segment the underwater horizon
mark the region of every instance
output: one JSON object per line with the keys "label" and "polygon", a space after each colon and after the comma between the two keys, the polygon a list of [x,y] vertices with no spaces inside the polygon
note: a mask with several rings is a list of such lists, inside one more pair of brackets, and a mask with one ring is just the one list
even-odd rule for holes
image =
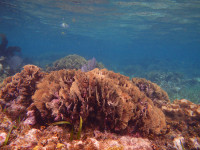
{"label": "underwater horizon", "polygon": [[0,33],[5,34],[8,40],[8,46],[17,46],[21,48],[21,52],[15,54],[26,60],[25,62],[37,65],[43,68],[57,60],[71,54],[76,54],[82,56],[88,60],[94,57],[97,61],[102,63],[106,68],[130,77],[142,77],[156,83],[164,89],[169,95],[171,101],[184,98],[192,101],[196,103],[200,103],[200,1],[194,0],[187,1],[185,0],[153,0],[150,2],[146,0],[140,0],[136,1],[128,0],[61,0],[57,1],[51,0],[0,0]]}

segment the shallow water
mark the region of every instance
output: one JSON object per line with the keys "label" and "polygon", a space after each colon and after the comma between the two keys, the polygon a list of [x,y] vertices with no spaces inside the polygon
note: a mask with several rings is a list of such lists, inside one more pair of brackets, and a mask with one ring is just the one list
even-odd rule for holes
{"label": "shallow water", "polygon": [[[171,99],[180,98],[186,98],[198,102],[200,90],[200,59],[200,1],[194,0],[187,1],[185,0],[154,0],[150,2],[145,0],[137,1],[125,0],[127,1],[113,0],[28,0],[0,0],[0,33],[6,34],[9,46],[18,46],[22,48],[21,56],[29,59],[33,63],[43,66],[69,54],[77,54],[89,59],[93,57],[100,61],[109,69],[133,77],[144,77],[158,83],[163,88],[173,95]],[[181,74],[180,76],[170,75],[177,79],[176,82],[172,80],[166,81],[169,72]],[[154,79],[151,75],[152,72],[157,73],[160,78]],[[166,78],[161,78],[164,73]],[[185,95],[185,91],[191,93]],[[193,82],[187,80],[196,80]]]}

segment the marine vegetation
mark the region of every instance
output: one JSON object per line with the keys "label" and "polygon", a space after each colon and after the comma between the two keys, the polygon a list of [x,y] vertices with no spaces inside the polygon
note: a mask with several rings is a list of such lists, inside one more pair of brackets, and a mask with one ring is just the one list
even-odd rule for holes
{"label": "marine vegetation", "polygon": [[15,126],[12,126],[9,130],[4,143],[3,145],[5,145],[3,146],[7,145],[10,135],[14,127],[15,129]]}
{"label": "marine vegetation", "polygon": [[[42,71],[39,67],[27,64],[21,72],[5,79],[1,86],[0,95],[0,100],[1,110],[6,109],[5,115],[12,121],[21,116],[23,126],[30,126],[30,128],[25,130],[20,130],[19,135],[15,135],[16,128],[11,133],[12,138],[4,148],[43,148],[49,148],[54,149],[61,146],[67,149],[109,149],[114,148],[135,149],[177,149],[183,145],[187,149],[196,149],[200,148],[200,125],[200,106],[184,99],[175,101],[170,103],[167,93],[161,89],[158,85],[145,79],[135,78],[131,80],[127,77],[117,73],[103,69],[96,68],[88,72],[83,72],[80,70],[64,70],[54,71],[47,73]],[[0,135],[4,140],[8,131],[1,127],[6,125],[1,122],[0,127]],[[72,133],[78,133],[77,138],[79,142],[76,140],[70,141]],[[70,124],[68,126],[57,126],[64,123]],[[4,117],[3,112],[0,113]]]}
{"label": "marine vegetation", "polygon": [[[57,121],[59,122],[55,122],[49,125],[59,125],[66,124],[71,125],[71,129],[72,127],[71,132],[70,139],[73,140],[74,136],[73,138],[74,132],[74,128],[73,124],[69,123],[71,122],[65,121]],[[83,121],[82,123],[82,118],[80,115],[80,120],[79,127],[77,135],[77,139],[79,140],[81,136],[82,126]]]}

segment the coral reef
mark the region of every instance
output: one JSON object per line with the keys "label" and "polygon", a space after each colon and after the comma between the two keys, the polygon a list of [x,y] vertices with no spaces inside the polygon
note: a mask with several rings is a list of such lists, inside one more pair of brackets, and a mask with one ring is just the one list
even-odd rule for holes
{"label": "coral reef", "polygon": [[0,95],[0,103],[3,108],[6,109],[7,114],[14,119],[25,112],[26,112],[26,109],[32,102],[31,96],[33,95],[36,89],[36,83],[41,79],[44,74],[45,73],[40,72],[40,68],[37,67],[32,65],[26,65],[28,66],[24,66],[24,70],[20,73],[18,73],[13,76],[6,78],[3,82],[1,86]]}
{"label": "coral reef", "polygon": [[[73,150],[78,149],[99,150],[106,150],[110,149],[110,150],[114,149],[121,150],[127,150],[131,149],[138,150],[153,150],[150,140],[140,137],[139,138],[128,136],[121,136],[116,134],[110,133],[106,134],[107,138],[103,139],[99,138],[91,137],[77,141],[78,140],[71,141],[66,139],[69,139],[69,133],[65,133],[63,128],[57,126],[53,127],[54,126],[49,126],[49,127],[43,130],[37,129],[32,129],[25,131],[8,145],[3,147],[3,149],[34,149],[39,150],[52,149],[66,149]],[[112,138],[108,138],[109,137],[114,137]]]}
{"label": "coral reef", "polygon": [[38,85],[35,93],[32,98],[35,105],[40,112],[43,120],[46,122],[52,120],[56,121],[61,120],[66,120],[75,124],[79,122],[79,116],[81,115],[87,127],[92,125],[101,129],[107,129],[115,131],[121,131],[127,128],[128,124],[143,131],[143,132],[156,134],[160,134],[166,129],[165,117],[161,110],[155,106],[151,100],[147,97],[126,77],[104,69],[104,70],[95,69],[87,73],[84,73],[80,71],[70,70],[65,70],[55,71],[44,77],[42,81]]}
{"label": "coral reef", "polygon": [[[46,71],[54,71],[64,69],[77,69],[75,70],[81,69],[81,67],[89,63],[88,62],[85,58],[84,58],[78,55],[74,54],[75,55],[69,55],[56,61],[52,64],[51,64],[46,67]],[[96,62],[96,67],[101,69],[105,67],[101,64],[103,63],[100,63]]]}
{"label": "coral reef", "polygon": [[169,103],[170,101],[167,93],[163,90],[156,84],[143,78],[133,78],[132,81],[140,90],[140,91],[144,92],[147,97],[148,97],[153,101],[155,105],[159,107],[159,108],[165,104]]}
{"label": "coral reef", "polygon": [[176,99],[181,99],[185,98],[195,103],[200,103],[200,98],[199,100],[200,94],[200,82],[197,77],[193,78],[189,78],[184,76],[184,74],[177,72],[148,72],[150,73],[146,73],[145,78],[149,79],[151,81],[156,83],[164,89],[168,94],[171,101],[175,100]]}
{"label": "coral reef", "polygon": [[[185,149],[199,149],[200,147],[200,105],[197,105],[185,99],[181,99],[183,100],[176,100],[171,104],[166,106],[162,106],[162,109],[166,117],[167,122],[170,127],[170,135],[175,138],[173,138],[174,140],[173,142],[179,141],[180,144],[180,140],[184,145]],[[178,134],[178,139],[177,137]]]}
{"label": "coral reef", "polygon": [[[150,150],[161,149],[165,150],[170,149],[174,150],[183,148],[188,149],[200,149],[200,106],[184,99],[180,100],[176,100],[171,104],[166,93],[159,86],[147,80],[143,79],[135,78],[131,80],[127,77],[104,69],[95,69],[86,73],[79,70],[65,70],[53,71],[49,73],[42,72],[37,66],[27,65],[21,72],[11,77],[6,78],[1,86],[0,95],[0,143],[1,149],[97,149],[148,149]],[[74,137],[75,140],[71,139],[72,130],[77,133],[80,122],[80,115],[83,120],[83,126],[80,140]],[[73,126],[61,124],[54,124],[60,121],[65,121],[70,122]],[[3,146],[9,131],[11,132],[8,144]]]}

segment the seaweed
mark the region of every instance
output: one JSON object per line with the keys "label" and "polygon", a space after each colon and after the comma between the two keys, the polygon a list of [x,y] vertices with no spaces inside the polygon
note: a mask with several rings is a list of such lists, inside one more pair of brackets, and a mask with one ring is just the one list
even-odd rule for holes
{"label": "seaweed", "polygon": [[67,124],[71,125],[71,123],[67,121],[58,121],[60,122],[56,122],[49,124],[52,125],[56,125]]}
{"label": "seaweed", "polygon": [[80,118],[79,129],[77,135],[77,139],[80,139],[81,135],[82,127],[83,120],[82,122],[82,117],[80,115]]}
{"label": "seaweed", "polygon": [[180,141],[182,149],[183,150],[185,150],[183,143],[181,141],[180,139]]}
{"label": "seaweed", "polygon": [[[71,142],[74,138],[74,125],[71,123],[67,121],[59,121],[57,122],[52,123],[49,125],[61,125],[66,124],[71,125],[71,129],[70,138]],[[79,127],[77,135],[77,139],[79,140],[81,136],[82,126],[83,120],[82,122],[82,118],[80,115],[80,120]]]}
{"label": "seaweed", "polygon": [[11,131],[12,133],[13,128],[18,128],[14,125],[13,124],[9,130],[4,143],[3,146],[7,145],[8,141],[10,137]]}

